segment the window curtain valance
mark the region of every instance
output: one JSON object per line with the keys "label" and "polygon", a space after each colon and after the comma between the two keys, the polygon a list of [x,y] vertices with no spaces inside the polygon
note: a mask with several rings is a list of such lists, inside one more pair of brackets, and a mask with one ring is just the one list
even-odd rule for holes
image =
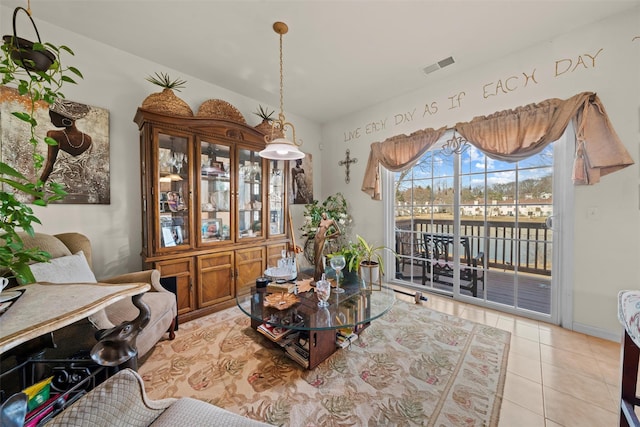
{"label": "window curtain valance", "polygon": [[[600,177],[630,165],[634,162],[612,127],[604,108],[596,93],[583,92],[567,100],[553,99],[475,118],[471,121],[456,124],[454,130],[488,156],[495,159],[514,162],[528,157],[541,151],[550,143],[560,138],[572,119],[576,130],[576,142],[573,178],[575,184],[594,184],[600,181]],[[361,189],[375,200],[381,200],[379,169],[380,165],[392,171],[399,171],[411,168],[431,146],[446,132],[447,128],[435,130],[430,128],[407,135],[395,136],[384,141],[371,144],[371,150]]]}
{"label": "window curtain valance", "polygon": [[399,171],[407,169],[413,166],[431,146],[437,142],[447,129],[444,127],[437,130],[430,128],[417,131],[409,135],[400,135],[389,138],[382,143],[378,142],[371,144],[371,150],[366,168],[362,190],[367,193],[375,200],[381,200],[380,187],[379,165],[383,166],[389,170],[394,171]]}

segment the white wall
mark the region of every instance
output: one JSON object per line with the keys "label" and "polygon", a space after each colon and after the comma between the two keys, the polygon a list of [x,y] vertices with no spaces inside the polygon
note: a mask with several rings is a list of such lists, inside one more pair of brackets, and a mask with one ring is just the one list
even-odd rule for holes
{"label": "white wall", "polygon": [[[383,203],[370,200],[360,189],[371,143],[396,135],[431,127],[451,126],[474,117],[552,98],[566,99],[579,92],[593,91],[598,93],[618,134],[634,159],[638,163],[640,132],[640,39],[632,40],[639,35],[640,9],[636,9],[519,52],[471,71],[438,78],[438,72],[425,77],[424,88],[395,98],[329,124],[323,128],[324,157],[322,167],[322,186],[325,196],[341,190],[350,202],[355,222],[354,231],[379,242],[383,241]],[[599,185],[575,187],[575,241],[573,245],[574,258],[573,309],[573,320],[568,326],[581,331],[613,339],[619,336],[620,327],[617,321],[617,294],[620,289],[638,288],[640,281],[638,265],[640,259],[639,168],[637,164],[603,178]],[[347,147],[359,162],[352,166],[350,185],[344,184],[344,172],[335,173],[337,162],[343,158]],[[598,209],[599,218],[587,218],[587,210],[590,206]],[[524,74],[535,77],[535,81],[525,79]]]}
{"label": "white wall", "polygon": [[[57,45],[64,44],[72,48],[75,55],[66,61],[66,65],[73,65],[80,69],[84,76],[77,86],[71,85],[64,88],[63,92],[68,99],[107,109],[110,113],[110,149],[111,205],[54,205],[34,209],[43,224],[36,230],[48,233],[77,231],[87,235],[92,240],[95,274],[99,278],[141,269],[141,228],[139,139],[137,126],[133,121],[136,110],[150,93],[158,92],[162,89],[146,81],[145,77],[156,72],[167,72],[171,77],[187,79],[187,87],[176,94],[188,103],[195,113],[203,101],[210,99],[222,99],[234,105],[244,116],[248,124],[255,125],[261,120],[251,112],[257,111],[259,102],[217,86],[206,83],[181,72],[166,68],[36,19],[36,23],[42,39]],[[304,139],[303,151],[313,154],[314,169],[318,171],[322,155],[318,149],[320,137],[320,126],[305,119],[287,113],[287,119],[295,124],[297,137]],[[0,28],[11,28],[12,10],[0,6]],[[274,92],[271,109],[277,110],[279,94]],[[320,179],[314,181],[314,194],[320,194]]]}

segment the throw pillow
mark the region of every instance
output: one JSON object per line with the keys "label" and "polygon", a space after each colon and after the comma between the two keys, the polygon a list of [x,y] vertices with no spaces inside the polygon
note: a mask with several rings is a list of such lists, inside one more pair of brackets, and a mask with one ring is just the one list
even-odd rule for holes
{"label": "throw pillow", "polygon": [[[49,262],[37,263],[30,265],[31,270],[37,282],[48,282],[61,284],[68,283],[98,283],[88,263],[82,250],[75,254],[52,259]],[[114,326],[108,318],[104,310],[100,310],[87,318],[97,329],[108,329]]]}
{"label": "throw pillow", "polygon": [[66,283],[96,283],[97,281],[94,274],[91,270],[84,255],[83,251],[80,251],[75,254],[67,256],[51,259],[50,262],[37,263],[30,265],[31,270],[37,282]]}

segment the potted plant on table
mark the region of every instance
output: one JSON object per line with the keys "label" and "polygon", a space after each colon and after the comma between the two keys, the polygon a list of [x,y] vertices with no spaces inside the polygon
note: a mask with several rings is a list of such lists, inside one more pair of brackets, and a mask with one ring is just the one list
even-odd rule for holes
{"label": "potted plant on table", "polygon": [[49,137],[40,138],[35,134],[38,123],[35,117],[36,107],[43,102],[47,106],[53,104],[57,98],[64,98],[61,88],[66,84],[75,84],[74,76],[82,78],[81,72],[74,67],[62,67],[61,53],[74,54],[68,46],[56,46],[50,43],[30,43],[29,48],[36,52],[47,52],[53,58],[48,68],[34,62],[31,57],[23,54],[16,54],[16,46],[23,46],[25,41],[14,36],[3,36],[5,42],[0,48],[0,67],[1,85],[0,98],[17,100],[17,103],[26,105],[25,111],[15,111],[10,114],[29,125],[29,142],[32,146],[32,165],[35,173],[34,178],[30,178],[5,162],[0,162],[0,181],[3,191],[0,192],[0,268],[16,278],[19,283],[31,283],[35,280],[29,266],[30,261],[40,262],[50,260],[50,254],[39,249],[26,249],[18,231],[23,231],[30,235],[34,234],[33,224],[41,223],[29,205],[17,196],[16,191],[26,194],[34,205],[46,206],[49,202],[63,198],[66,193],[61,185],[51,181],[45,185],[37,176],[44,163],[44,157],[36,150],[41,141],[49,145],[57,145],[56,141]]}
{"label": "potted plant on table", "polygon": [[376,245],[367,241],[361,236],[357,234],[357,244],[358,254],[357,261],[355,261],[360,268],[360,273],[365,283],[371,287],[373,283],[380,283],[381,276],[384,275],[384,261],[383,252],[386,250],[390,252],[396,257],[398,257],[397,253],[393,250],[383,245]]}

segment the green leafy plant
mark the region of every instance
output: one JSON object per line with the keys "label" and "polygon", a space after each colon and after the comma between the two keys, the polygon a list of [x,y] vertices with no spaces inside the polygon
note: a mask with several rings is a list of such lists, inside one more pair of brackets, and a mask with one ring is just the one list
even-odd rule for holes
{"label": "green leafy plant", "polygon": [[378,264],[380,269],[380,273],[384,275],[384,263],[383,252],[386,250],[390,251],[397,259],[398,255],[394,250],[383,245],[376,245],[367,241],[361,236],[357,234],[357,247],[359,252],[357,264],[373,265]]}
{"label": "green leafy plant", "polygon": [[173,81],[167,73],[155,73],[155,76],[147,76],[146,80],[158,86],[169,89],[180,91],[180,89],[185,87],[186,80],[180,79],[174,79]]}
{"label": "green leafy plant", "polygon": [[334,252],[327,255],[328,259],[330,259],[335,256],[340,255],[345,257],[346,266],[346,270],[350,272],[357,272],[359,267],[362,252],[360,246],[356,243],[349,241],[348,243],[342,246],[339,250]]}
{"label": "green leafy plant", "polygon": [[[21,229],[29,235],[34,235],[33,223],[40,224],[40,220],[34,215],[33,211],[28,205],[17,200],[14,194],[2,191],[0,195],[0,229],[2,233],[0,240],[4,243],[0,245],[0,267],[4,270],[10,270],[20,283],[31,283],[35,280],[29,266],[29,262],[43,262],[50,260],[50,254],[39,249],[26,249],[17,231]],[[13,184],[5,177],[15,175],[6,169],[6,164],[0,162],[0,170],[3,175],[0,179],[3,183],[19,188],[22,184],[17,181]],[[27,178],[16,176],[21,181]]]}
{"label": "green leafy plant", "polygon": [[[66,194],[62,185],[52,182],[45,184],[38,178],[30,179],[6,163],[0,162],[0,182],[4,185],[0,197],[0,267],[10,271],[20,283],[31,283],[35,280],[28,266],[31,261],[41,262],[50,259],[50,253],[37,249],[26,249],[18,233],[19,229],[30,235],[34,234],[33,223],[41,223],[28,205],[17,198],[15,192],[21,192],[31,197],[33,205],[44,206],[53,201],[63,198]],[[36,104],[43,101],[50,105],[58,98],[65,98],[61,90],[65,84],[76,84],[74,77],[84,78],[77,68],[69,66],[63,67],[61,57],[63,53],[74,55],[73,51],[66,46],[56,46],[50,43],[33,43],[32,50],[53,52],[55,59],[47,70],[37,70],[32,61],[15,58],[15,47],[10,43],[3,44],[0,49],[0,73],[3,85],[15,86],[19,94],[29,100],[27,110],[12,112],[12,115],[28,124],[30,131],[29,142],[32,146],[32,157],[34,169],[36,173],[42,168],[45,158],[36,150],[40,141],[36,134],[37,122],[35,116]],[[50,145],[58,145],[54,139],[44,136],[43,143]]]}
{"label": "green leafy plant", "polygon": [[[66,84],[77,84],[73,77],[83,77],[80,71],[73,66],[63,67],[61,53],[67,53],[74,56],[73,50],[66,46],[57,47],[50,43],[33,43],[33,51],[54,51],[55,60],[48,70],[42,71],[23,68],[22,61],[17,61],[12,58],[13,45],[6,43],[1,46],[0,76],[2,74],[2,85],[14,85],[21,96],[26,96],[30,101],[28,110],[12,112],[12,115],[27,123],[30,128],[30,142],[33,146],[33,157],[35,170],[39,170],[43,165],[44,157],[37,153],[35,149],[39,142],[34,131],[38,124],[34,116],[37,102],[43,101],[50,105],[54,103],[57,98],[64,98],[61,88]],[[57,145],[56,141],[49,137],[44,137],[44,143],[51,145]]]}

